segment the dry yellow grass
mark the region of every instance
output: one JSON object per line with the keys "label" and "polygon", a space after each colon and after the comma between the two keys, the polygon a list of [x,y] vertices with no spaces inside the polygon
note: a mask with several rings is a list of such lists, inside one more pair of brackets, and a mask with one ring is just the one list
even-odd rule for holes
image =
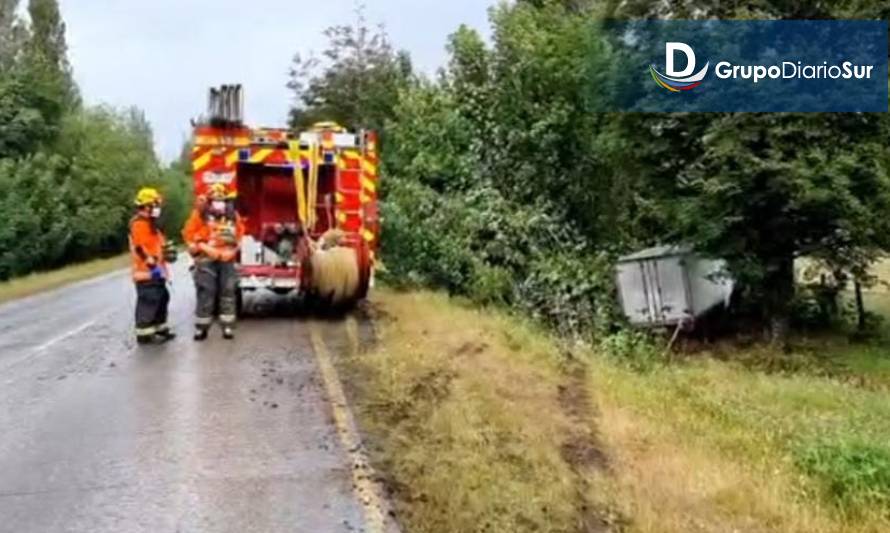
{"label": "dry yellow grass", "polygon": [[102,259],[74,265],[51,271],[32,274],[27,276],[0,283],[0,302],[16,299],[58,288],[71,283],[87,279],[125,267],[128,263],[128,256],[124,255],[106,259]]}
{"label": "dry yellow grass", "polygon": [[380,341],[377,347],[348,361],[346,374],[357,389],[355,400],[359,421],[377,446],[372,456],[390,480],[399,517],[407,531],[418,533],[471,532],[573,532],[581,530],[579,478],[563,456],[563,446],[574,431],[573,420],[559,401],[559,389],[566,379],[554,346],[535,330],[501,315],[459,306],[443,295],[428,293],[398,293],[383,289],[375,293]]}

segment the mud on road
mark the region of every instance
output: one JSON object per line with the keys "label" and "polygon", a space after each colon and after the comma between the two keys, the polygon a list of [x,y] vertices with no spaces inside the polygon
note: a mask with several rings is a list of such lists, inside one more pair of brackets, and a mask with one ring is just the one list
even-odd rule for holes
{"label": "mud on road", "polygon": [[206,344],[194,344],[190,338],[193,289],[187,273],[180,267],[173,288],[172,321],[181,337],[166,346],[136,347],[131,336],[135,292],[125,272],[115,274],[0,307],[0,532],[47,532],[334,532],[395,530],[385,503],[380,500],[331,361],[340,350],[352,349],[365,327],[354,318],[335,320],[275,317],[243,321],[234,342],[225,342],[217,329]]}

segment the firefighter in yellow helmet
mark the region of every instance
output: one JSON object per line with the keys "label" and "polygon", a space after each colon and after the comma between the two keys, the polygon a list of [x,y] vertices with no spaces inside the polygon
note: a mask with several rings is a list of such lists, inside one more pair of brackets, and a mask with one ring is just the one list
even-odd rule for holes
{"label": "firefighter in yellow helmet", "polygon": [[129,240],[132,262],[132,276],[136,287],[137,299],[135,314],[136,338],[139,344],[171,341],[175,336],[167,323],[168,308],[170,297],[166,284],[169,276],[168,263],[175,261],[176,257],[175,249],[168,243],[158,224],[163,202],[161,195],[154,188],[143,188],[138,193],[134,202],[137,211],[129,223]]}
{"label": "firefighter in yellow helmet", "polygon": [[225,340],[234,338],[234,327],[236,322],[238,279],[235,263],[244,231],[244,225],[234,206],[234,198],[228,194],[223,184],[213,184],[204,203],[197,205],[183,230],[183,237],[195,262],[194,277],[196,287],[195,340],[202,341],[206,339],[217,312]]}

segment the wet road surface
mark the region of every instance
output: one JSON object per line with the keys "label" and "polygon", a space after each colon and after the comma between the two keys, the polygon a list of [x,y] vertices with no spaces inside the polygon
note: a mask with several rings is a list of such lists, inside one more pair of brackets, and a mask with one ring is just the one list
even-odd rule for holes
{"label": "wet road surface", "polygon": [[166,346],[137,347],[131,335],[135,294],[127,273],[119,273],[0,307],[0,532],[298,532],[317,533],[379,530],[368,517],[367,500],[357,489],[353,443],[343,438],[342,413],[332,406],[324,365],[317,360],[318,343],[331,338],[329,351],[343,350],[344,322],[281,318],[252,319],[241,324],[235,342],[224,341],[216,327],[207,343],[194,344],[190,337],[194,296],[190,278],[180,265],[173,293],[171,320],[181,337]]}

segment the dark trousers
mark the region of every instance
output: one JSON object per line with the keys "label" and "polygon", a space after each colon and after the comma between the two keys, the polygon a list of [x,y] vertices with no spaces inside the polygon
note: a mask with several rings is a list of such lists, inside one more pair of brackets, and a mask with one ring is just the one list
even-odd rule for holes
{"label": "dark trousers", "polygon": [[199,260],[195,263],[194,278],[196,289],[196,325],[200,328],[209,328],[212,324],[214,318],[218,311],[219,319],[222,324],[226,326],[234,325],[236,321],[236,292],[238,288],[238,275],[234,262]]}
{"label": "dark trousers", "polygon": [[146,281],[136,283],[137,301],[135,313],[136,331],[137,336],[143,338],[151,337],[156,333],[168,330],[167,322],[170,294],[164,281]]}

